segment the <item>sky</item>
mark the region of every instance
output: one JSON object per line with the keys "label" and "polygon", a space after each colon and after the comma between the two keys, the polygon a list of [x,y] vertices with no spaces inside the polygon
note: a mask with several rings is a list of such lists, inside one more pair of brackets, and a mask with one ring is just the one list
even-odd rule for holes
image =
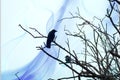
{"label": "sky", "polygon": [[[80,21],[76,21],[71,22],[68,20],[66,20],[62,22],[57,22],[58,19],[61,19],[65,17],[70,17],[69,11],[70,12],[74,13],[77,12],[77,7],[79,7],[80,13],[82,16],[90,20],[92,20],[94,15],[100,18],[101,18],[105,15],[106,11],[107,6],[108,8],[107,0],[91,0],[93,1],[87,0],[67,0],[69,1],[61,0],[16,0],[1,0],[1,27],[1,41],[2,51],[1,55],[2,63],[1,61],[2,67],[2,72],[7,71],[9,72],[10,71],[14,70],[19,69],[32,61],[39,53],[39,52],[35,47],[37,46],[44,45],[43,42],[46,42],[46,39],[35,39],[33,38],[19,27],[17,26],[20,24],[25,28],[28,30],[29,30],[37,35],[34,31],[30,30],[29,27],[33,27],[35,28],[44,35],[47,35],[50,30],[54,28],[58,31],[56,34],[58,43],[63,45],[65,44],[66,36],[63,31],[65,24],[67,29],[75,31],[77,29],[73,27],[75,24],[74,22],[78,22]],[[62,66],[58,66],[55,70],[55,72],[60,71],[61,71],[62,74],[62,68],[68,70],[68,69]],[[75,41],[75,40],[73,38],[72,43],[73,45]],[[64,75],[68,75],[67,71]],[[54,76],[58,77],[60,74]],[[89,31],[88,34],[90,33]],[[63,9],[62,7],[63,5]]]}

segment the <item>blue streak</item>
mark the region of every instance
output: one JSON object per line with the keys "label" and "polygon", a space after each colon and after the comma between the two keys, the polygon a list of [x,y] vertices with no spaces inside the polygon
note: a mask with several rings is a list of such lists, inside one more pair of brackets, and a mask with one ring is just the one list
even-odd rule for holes
{"label": "blue streak", "polygon": [[[58,30],[59,27],[62,21],[58,21],[61,20],[63,18],[63,16],[69,3],[70,3],[70,0],[64,0],[64,2],[63,5],[61,7],[55,15],[52,11],[50,11],[52,15],[51,16],[49,19],[47,24],[47,31],[51,31],[52,29]],[[48,26],[49,26],[49,29]],[[52,24],[51,23],[52,23]],[[51,30],[50,30],[51,29]]]}
{"label": "blue streak", "polygon": [[[49,76],[52,75],[55,69],[56,61],[47,55],[42,51],[40,51],[38,55],[34,58],[34,60],[24,67],[18,70],[13,71],[9,72],[6,72],[2,74],[2,80],[20,80],[18,79],[23,80],[46,80],[51,77]],[[54,46],[52,47],[50,48],[52,49],[44,48],[45,52],[46,51],[53,56],[56,57],[58,56],[58,54],[55,49]],[[17,76],[15,74],[18,72]],[[18,75],[19,79],[17,78]]]}
{"label": "blue streak", "polygon": [[[40,51],[38,55],[34,58],[34,60],[24,67],[18,70],[13,71],[9,72],[6,72],[2,74],[2,80],[20,80],[18,79],[23,80],[46,80],[51,77],[49,76],[52,75],[55,69],[56,64],[56,60],[53,59],[47,55],[42,51]],[[48,26],[51,22],[52,24],[51,20],[53,20],[54,24],[53,22],[52,27],[55,29],[58,29],[61,22],[58,22],[58,20],[60,20],[63,16],[67,6],[70,0],[65,0],[62,6],[59,10],[56,15],[53,15],[53,12],[52,15],[48,21]],[[50,49],[46,48],[44,48],[45,50],[46,51],[53,56],[56,57],[58,56],[58,54],[56,50],[58,49],[54,48],[54,47],[53,45]],[[56,20],[52,19],[55,17],[54,16],[56,16],[55,19]],[[16,75],[17,71],[18,73],[16,77]],[[18,77],[20,78],[17,78]]]}
{"label": "blue streak", "polygon": [[[53,72],[55,68],[56,61],[50,57],[46,55],[43,51],[40,51],[39,55],[27,66],[29,67],[26,67],[26,72],[22,74],[22,77],[21,75],[20,79],[25,80],[47,80],[48,77],[49,79],[49,74],[50,76]],[[54,50],[45,48],[45,50],[53,56],[56,57],[57,55],[57,54]]]}

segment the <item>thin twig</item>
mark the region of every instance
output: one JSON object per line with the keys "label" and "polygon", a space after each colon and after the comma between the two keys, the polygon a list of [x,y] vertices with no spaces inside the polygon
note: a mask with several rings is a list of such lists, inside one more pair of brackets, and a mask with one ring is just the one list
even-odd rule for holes
{"label": "thin twig", "polygon": [[39,47],[40,49],[41,50],[47,55],[56,60],[65,65],[70,69],[76,73],[77,74],[79,74],[79,72],[78,72],[74,69],[72,68],[64,62],[61,60],[51,55],[47,52],[41,47]]}
{"label": "thin twig", "polygon": [[17,80],[22,80],[18,77],[18,73],[20,73],[18,72],[16,74],[15,72],[15,76],[19,79]]}
{"label": "thin twig", "polygon": [[[25,28],[24,29],[20,23],[19,25],[20,27],[29,34],[34,38],[47,38],[47,37],[42,35],[42,36],[35,36],[27,30]],[[36,29],[32,28],[29,29],[32,29],[38,32]],[[41,35],[40,33],[39,34]]]}

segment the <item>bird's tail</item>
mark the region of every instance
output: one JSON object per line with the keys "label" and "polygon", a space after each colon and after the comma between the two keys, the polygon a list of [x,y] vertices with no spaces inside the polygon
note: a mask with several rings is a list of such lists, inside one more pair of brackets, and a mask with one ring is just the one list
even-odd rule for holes
{"label": "bird's tail", "polygon": [[47,48],[51,48],[51,44],[47,44],[46,46]]}

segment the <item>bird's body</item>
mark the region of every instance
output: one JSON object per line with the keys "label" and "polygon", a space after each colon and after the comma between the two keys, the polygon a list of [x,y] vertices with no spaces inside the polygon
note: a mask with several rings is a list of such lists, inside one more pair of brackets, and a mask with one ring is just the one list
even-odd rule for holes
{"label": "bird's body", "polygon": [[68,64],[69,63],[72,61],[71,57],[67,55],[66,57],[65,55],[65,60]]}
{"label": "bird's body", "polygon": [[46,47],[49,48],[51,47],[51,43],[54,39],[56,30],[52,29],[54,30],[50,31],[47,38]]}

